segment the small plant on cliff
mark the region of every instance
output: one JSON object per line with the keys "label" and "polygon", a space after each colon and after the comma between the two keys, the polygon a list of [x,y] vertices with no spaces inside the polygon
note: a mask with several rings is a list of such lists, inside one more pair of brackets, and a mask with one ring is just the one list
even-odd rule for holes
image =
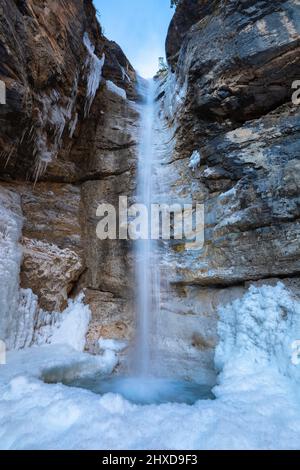
{"label": "small plant on cliff", "polygon": [[181,0],[171,0],[171,8],[176,8],[178,5],[180,1]]}

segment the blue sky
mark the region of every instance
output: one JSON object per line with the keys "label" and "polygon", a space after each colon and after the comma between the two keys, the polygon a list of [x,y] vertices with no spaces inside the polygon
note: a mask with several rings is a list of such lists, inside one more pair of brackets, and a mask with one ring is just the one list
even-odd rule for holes
{"label": "blue sky", "polygon": [[170,0],[94,0],[95,6],[99,12],[101,24],[104,30],[104,34],[110,39],[115,41],[120,45],[135,69],[137,69],[142,76],[146,78],[152,77],[156,72],[158,68],[158,57],[165,56],[165,40],[169,23],[174,12],[170,7]]}

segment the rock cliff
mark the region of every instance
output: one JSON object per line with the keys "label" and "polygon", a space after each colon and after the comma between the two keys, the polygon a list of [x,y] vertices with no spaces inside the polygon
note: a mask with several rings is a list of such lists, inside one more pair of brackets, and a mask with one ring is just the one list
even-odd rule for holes
{"label": "rock cliff", "polygon": [[[94,315],[89,336],[91,345],[102,334],[115,337],[128,336],[133,313],[131,306],[131,281],[130,247],[125,243],[117,249],[112,243],[106,242],[104,247],[96,238],[96,205],[115,197],[122,186],[122,193],[130,196],[134,190],[136,159],[136,134],[138,114],[134,102],[136,98],[135,71],[118,45],[106,39],[96,18],[96,13],[91,0],[56,0],[49,2],[37,0],[2,0],[0,7],[0,80],[6,85],[6,104],[0,106],[0,192],[6,205],[19,221],[22,213],[22,234],[20,240],[22,246],[21,287],[30,289],[38,296],[39,308],[51,312],[64,310],[68,298],[84,289]],[[11,327],[12,313],[2,311],[1,316],[6,316],[7,332]],[[14,260],[14,266],[20,264],[20,257]],[[3,232],[6,218],[2,214]],[[18,270],[14,270],[14,276],[18,275]],[[14,241],[19,242],[16,233]],[[13,250],[18,251],[16,243]]]}

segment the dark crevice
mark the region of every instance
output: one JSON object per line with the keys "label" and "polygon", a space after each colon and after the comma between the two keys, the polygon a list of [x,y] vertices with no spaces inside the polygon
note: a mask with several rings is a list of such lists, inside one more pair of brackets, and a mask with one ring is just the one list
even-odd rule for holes
{"label": "dark crevice", "polygon": [[235,280],[224,282],[221,281],[217,282],[204,282],[174,281],[169,284],[175,287],[194,287],[203,288],[222,289],[232,287],[241,287],[245,288],[245,284],[267,280],[271,281],[276,279],[281,280],[285,280],[299,278],[300,280],[300,270],[290,274],[269,274],[265,276],[254,276],[253,278],[249,278],[242,280]]}
{"label": "dark crevice", "polygon": [[108,178],[116,176],[121,176],[129,172],[134,170],[134,167],[123,170],[110,172],[97,171],[92,174],[84,176],[80,178],[72,180],[65,180],[61,178],[51,177],[41,178],[35,185],[33,181],[23,180],[10,179],[6,178],[0,176],[0,182],[4,183],[8,185],[21,185],[25,184],[28,185],[32,185],[34,191],[34,187],[38,187],[39,184],[43,183],[43,184],[47,183],[51,184],[52,183],[63,185],[70,185],[79,186],[84,183],[91,181],[102,181]]}

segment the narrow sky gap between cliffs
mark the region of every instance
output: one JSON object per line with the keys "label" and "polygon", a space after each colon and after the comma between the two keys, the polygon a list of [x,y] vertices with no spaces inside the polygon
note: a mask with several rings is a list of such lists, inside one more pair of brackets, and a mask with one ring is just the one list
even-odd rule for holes
{"label": "narrow sky gap between cliffs", "polygon": [[106,36],[120,45],[136,70],[145,78],[151,78],[158,71],[158,57],[165,57],[165,41],[169,24],[174,12],[170,7],[170,0],[149,0],[145,1],[135,0],[126,1],[122,0],[93,0],[98,13],[97,15]]}

